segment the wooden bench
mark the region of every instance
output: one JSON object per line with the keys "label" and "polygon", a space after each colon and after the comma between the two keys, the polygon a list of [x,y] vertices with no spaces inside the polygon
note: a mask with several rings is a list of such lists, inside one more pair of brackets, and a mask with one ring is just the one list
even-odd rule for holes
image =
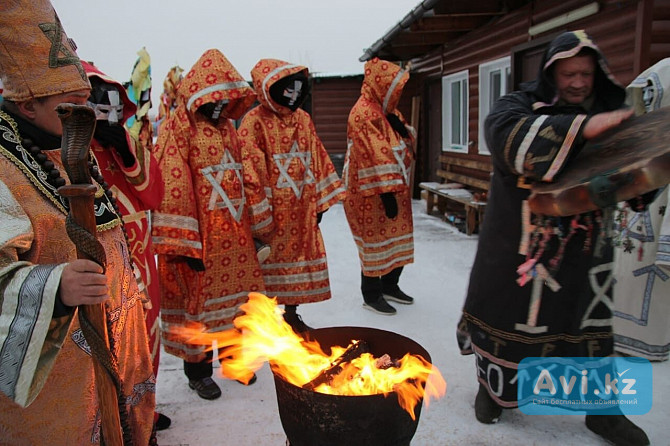
{"label": "wooden bench", "polygon": [[446,155],[440,155],[440,161],[443,168],[437,170],[436,174],[447,182],[443,183],[420,183],[419,187],[426,192],[427,213],[431,213],[436,205],[443,216],[450,204],[456,204],[465,210],[465,231],[467,235],[472,235],[482,222],[486,205],[484,200],[476,201],[473,194],[487,194],[490,186],[490,181],[481,178],[490,176],[490,165],[486,162]]}

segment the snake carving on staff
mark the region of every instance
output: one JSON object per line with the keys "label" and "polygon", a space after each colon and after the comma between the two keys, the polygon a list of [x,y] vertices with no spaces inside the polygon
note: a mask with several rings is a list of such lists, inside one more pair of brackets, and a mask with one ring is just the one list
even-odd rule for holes
{"label": "snake carving on staff", "polygon": [[[70,181],[69,185],[62,186],[58,190],[59,194],[67,198],[69,203],[69,213],[66,220],[66,228],[68,235],[76,246],[78,258],[93,260],[105,268],[106,260],[104,248],[96,236],[95,195],[98,188],[93,182],[89,166],[90,156],[89,150],[95,127],[96,120],[94,111],[88,106],[65,103],[57,106],[57,111],[63,127],[61,150],[61,158]],[[118,370],[118,364],[111,345],[108,330],[108,319],[104,304],[97,305],[83,305],[78,308],[78,317],[83,334],[91,349],[93,360],[97,394],[100,406],[102,429],[101,443],[110,446],[131,446],[132,438],[127,418],[126,398],[123,394],[122,385]]]}

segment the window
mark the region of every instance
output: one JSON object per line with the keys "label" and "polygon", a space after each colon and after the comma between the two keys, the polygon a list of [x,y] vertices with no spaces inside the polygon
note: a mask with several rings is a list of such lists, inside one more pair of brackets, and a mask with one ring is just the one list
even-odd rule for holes
{"label": "window", "polygon": [[446,76],[442,78],[442,137],[442,150],[456,152],[467,153],[468,147],[468,71],[466,70],[461,72]]}
{"label": "window", "polygon": [[509,92],[509,87],[511,84],[510,56],[499,59],[479,65],[479,121],[478,150],[480,154],[490,154],[489,148],[487,147],[484,135],[484,122],[486,117],[492,108],[494,103],[502,96]]}

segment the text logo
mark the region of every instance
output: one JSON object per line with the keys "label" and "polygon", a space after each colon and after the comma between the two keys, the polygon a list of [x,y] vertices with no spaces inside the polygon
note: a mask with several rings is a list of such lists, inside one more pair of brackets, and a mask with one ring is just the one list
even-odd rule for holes
{"label": "text logo", "polygon": [[520,410],[525,413],[538,415],[583,414],[609,415],[613,414],[640,415],[648,413],[652,406],[652,367],[650,362],[644,358],[624,357],[590,358],[581,357],[528,357],[520,362],[518,370],[518,400]]}

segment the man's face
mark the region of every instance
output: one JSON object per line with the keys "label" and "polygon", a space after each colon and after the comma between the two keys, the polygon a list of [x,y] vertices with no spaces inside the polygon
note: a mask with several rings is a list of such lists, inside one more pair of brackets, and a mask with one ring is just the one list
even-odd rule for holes
{"label": "man's face", "polygon": [[560,99],[569,104],[577,105],[580,104],[592,94],[595,74],[595,63],[594,58],[590,55],[582,55],[556,61],[554,76]]}
{"label": "man's face", "polygon": [[55,109],[60,103],[72,103],[78,105],[86,105],[90,92],[88,89],[65,93],[47,97],[42,101],[33,100],[35,116],[32,122],[39,128],[46,131],[51,134],[57,136],[62,136],[62,124]]}

